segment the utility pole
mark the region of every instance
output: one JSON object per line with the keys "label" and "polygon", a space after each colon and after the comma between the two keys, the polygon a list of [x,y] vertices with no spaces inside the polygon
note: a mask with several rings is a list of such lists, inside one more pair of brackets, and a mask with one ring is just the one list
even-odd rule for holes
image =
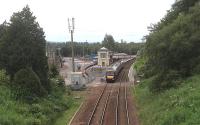
{"label": "utility pole", "polygon": [[[85,43],[84,41],[83,48],[83,58],[84,62],[83,67],[85,70]],[[87,44],[87,39],[86,42]]]}
{"label": "utility pole", "polygon": [[73,18],[69,19],[68,17],[68,28],[71,35],[71,41],[72,55],[72,69],[74,73],[75,71],[74,58],[74,51],[73,38],[74,28],[75,30],[74,24],[74,20],[76,19]]}

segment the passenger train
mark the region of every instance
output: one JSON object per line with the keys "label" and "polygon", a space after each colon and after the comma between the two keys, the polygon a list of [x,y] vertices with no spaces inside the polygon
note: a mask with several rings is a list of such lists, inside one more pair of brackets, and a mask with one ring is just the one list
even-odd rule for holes
{"label": "passenger train", "polygon": [[106,76],[106,82],[108,83],[115,82],[118,77],[118,76],[120,72],[123,68],[127,61],[128,63],[129,60],[133,60],[131,59],[127,59],[125,60],[121,60],[116,62],[107,68],[105,78]]}

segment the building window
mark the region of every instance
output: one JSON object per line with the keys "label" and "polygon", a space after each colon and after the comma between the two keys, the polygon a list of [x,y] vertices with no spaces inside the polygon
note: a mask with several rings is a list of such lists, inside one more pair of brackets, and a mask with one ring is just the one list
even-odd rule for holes
{"label": "building window", "polygon": [[101,53],[100,56],[102,58],[106,58],[106,53]]}
{"label": "building window", "polygon": [[102,66],[105,66],[105,62],[102,62]]}

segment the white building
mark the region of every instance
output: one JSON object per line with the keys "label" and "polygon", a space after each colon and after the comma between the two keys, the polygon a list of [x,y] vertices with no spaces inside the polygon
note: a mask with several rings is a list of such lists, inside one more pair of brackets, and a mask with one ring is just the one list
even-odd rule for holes
{"label": "white building", "polygon": [[107,48],[103,47],[98,51],[98,65],[103,66],[109,66],[110,64],[110,55],[111,55],[109,50]]}

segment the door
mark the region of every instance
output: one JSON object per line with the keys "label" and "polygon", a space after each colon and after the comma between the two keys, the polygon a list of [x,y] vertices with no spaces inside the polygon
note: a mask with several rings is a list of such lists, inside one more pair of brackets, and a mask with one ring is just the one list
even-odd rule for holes
{"label": "door", "polygon": [[105,66],[105,62],[102,62],[102,66]]}

